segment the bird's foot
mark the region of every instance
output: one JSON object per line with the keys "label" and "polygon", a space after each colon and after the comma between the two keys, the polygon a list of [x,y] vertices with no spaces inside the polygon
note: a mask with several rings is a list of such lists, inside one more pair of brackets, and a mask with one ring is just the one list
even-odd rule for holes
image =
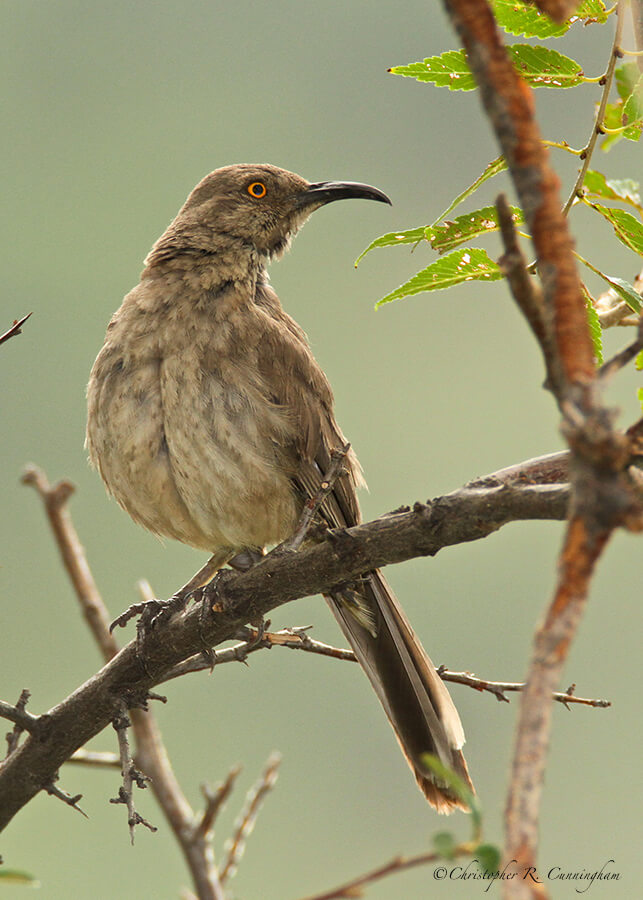
{"label": "bird's foot", "polygon": [[166,600],[154,599],[146,600],[133,604],[111,622],[109,629],[111,633],[117,627],[124,627],[133,617],[140,616],[137,626],[137,630],[150,630],[154,627],[163,619],[185,608],[192,595],[197,592],[193,590],[188,592],[182,589]]}

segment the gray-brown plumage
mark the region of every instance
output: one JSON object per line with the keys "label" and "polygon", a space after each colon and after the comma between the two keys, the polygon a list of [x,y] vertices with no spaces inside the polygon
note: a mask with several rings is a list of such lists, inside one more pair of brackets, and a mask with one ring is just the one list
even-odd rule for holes
{"label": "gray-brown plumage", "polygon": [[[391,202],[373,187],[348,183],[311,184],[295,174],[267,165],[234,165],[214,171],[200,182],[147,257],[140,282],[127,296],[109,324],[105,342],[93,366],[88,388],[87,447],[108,489],[135,520],[154,533],[171,537],[212,554],[212,571],[245,550],[255,551],[288,538],[296,527],[305,498],[315,494],[330,464],[332,451],[346,442],[334,418],[332,390],[311,352],[304,332],[284,311],[266,276],[266,264],[287,249],[290,240],[315,208],[341,198],[356,197]],[[326,598],[384,707],[406,757],[428,801],[442,813],[462,804],[451,790],[423,765],[422,754],[433,753],[471,786],[463,754],[464,734],[455,706],[381,573],[375,570],[353,591]],[[320,511],[330,527],[349,526],[361,521],[355,488],[363,482],[356,457],[349,451],[346,469]]]}

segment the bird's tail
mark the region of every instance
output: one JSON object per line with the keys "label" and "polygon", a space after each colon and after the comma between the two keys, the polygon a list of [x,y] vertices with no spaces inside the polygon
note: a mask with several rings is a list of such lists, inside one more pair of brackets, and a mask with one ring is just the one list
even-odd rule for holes
{"label": "bird's tail", "polygon": [[470,790],[474,790],[461,749],[465,740],[460,718],[446,687],[415,634],[390,587],[378,569],[366,575],[356,591],[343,591],[325,597],[382,704],[391,723],[403,752],[427,800],[439,813],[448,813],[456,808],[469,809],[447,783],[426,766],[423,754],[432,754],[459,777]]}

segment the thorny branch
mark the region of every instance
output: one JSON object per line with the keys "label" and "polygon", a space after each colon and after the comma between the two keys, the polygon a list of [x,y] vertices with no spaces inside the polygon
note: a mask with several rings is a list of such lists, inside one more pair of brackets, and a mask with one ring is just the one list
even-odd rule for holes
{"label": "thorny branch", "polygon": [[[135,643],[129,644],[96,675],[48,714],[46,734],[35,741],[28,737],[0,769],[0,828],[7,824],[16,813],[76,750],[114,719],[114,698],[121,696],[133,707],[154,685],[162,682],[178,663],[201,650],[204,638],[212,647],[235,636],[246,622],[257,620],[276,607],[300,596],[323,592],[337,583],[382,565],[420,555],[434,555],[444,546],[484,537],[511,521],[528,518],[564,519],[569,492],[565,484],[552,483],[549,471],[542,486],[537,483],[538,472],[549,465],[530,460],[524,467],[534,475],[521,479],[516,466],[475,481],[466,487],[431,502],[396,511],[370,523],[328,535],[324,541],[304,547],[295,554],[267,556],[245,573],[225,573],[220,583],[222,610],[203,623],[199,609],[189,609],[185,614],[159,626],[143,646],[147,667],[142,667]],[[138,731],[136,763],[150,778],[156,795],[164,783],[175,780],[161,746],[147,758]],[[170,793],[182,814],[170,824],[177,830],[192,813],[177,784]],[[153,730],[148,712],[130,709],[136,732],[138,717]],[[100,619],[106,624],[109,618],[104,611]],[[76,535],[77,552],[84,557]],[[193,850],[181,844],[187,855]],[[153,735],[149,746],[156,746]]]}
{"label": "thorny branch", "polygon": [[141,816],[135,808],[133,793],[134,786],[145,790],[150,779],[137,769],[131,757],[127,732],[131,725],[125,704],[121,703],[120,714],[115,717],[112,724],[117,734],[120,754],[120,764],[123,783],[119,790],[118,797],[109,801],[116,804],[121,803],[127,805],[131,844],[134,844],[135,826],[141,824],[153,832],[159,830]]}

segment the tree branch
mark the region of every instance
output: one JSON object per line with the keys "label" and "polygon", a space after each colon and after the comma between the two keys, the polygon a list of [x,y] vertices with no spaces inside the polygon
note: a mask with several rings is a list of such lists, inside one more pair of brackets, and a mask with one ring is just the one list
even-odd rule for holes
{"label": "tree branch", "polygon": [[[564,519],[569,496],[567,485],[497,484],[487,487],[466,487],[426,504],[417,503],[412,510],[397,511],[366,524],[328,534],[325,539],[291,554],[267,556],[246,573],[225,572],[219,582],[220,610],[204,622],[200,610],[195,607],[170,622],[161,622],[144,640],[141,648],[145,665],[132,641],[92,678],[50,711],[36,741],[29,737],[0,767],[0,828],[4,827],[29,800],[50,781],[54,773],[72,754],[106,726],[117,713],[120,700],[125,700],[129,708],[139,705],[153,686],[163,682],[174,666],[201,650],[204,639],[211,647],[233,637],[246,622],[258,620],[278,606],[300,597],[327,592],[340,582],[352,579],[374,568],[420,556],[435,555],[443,547],[485,537],[511,521],[530,519]],[[148,761],[140,758],[140,748],[136,758],[141,769],[153,778],[154,790],[159,782]]]}

